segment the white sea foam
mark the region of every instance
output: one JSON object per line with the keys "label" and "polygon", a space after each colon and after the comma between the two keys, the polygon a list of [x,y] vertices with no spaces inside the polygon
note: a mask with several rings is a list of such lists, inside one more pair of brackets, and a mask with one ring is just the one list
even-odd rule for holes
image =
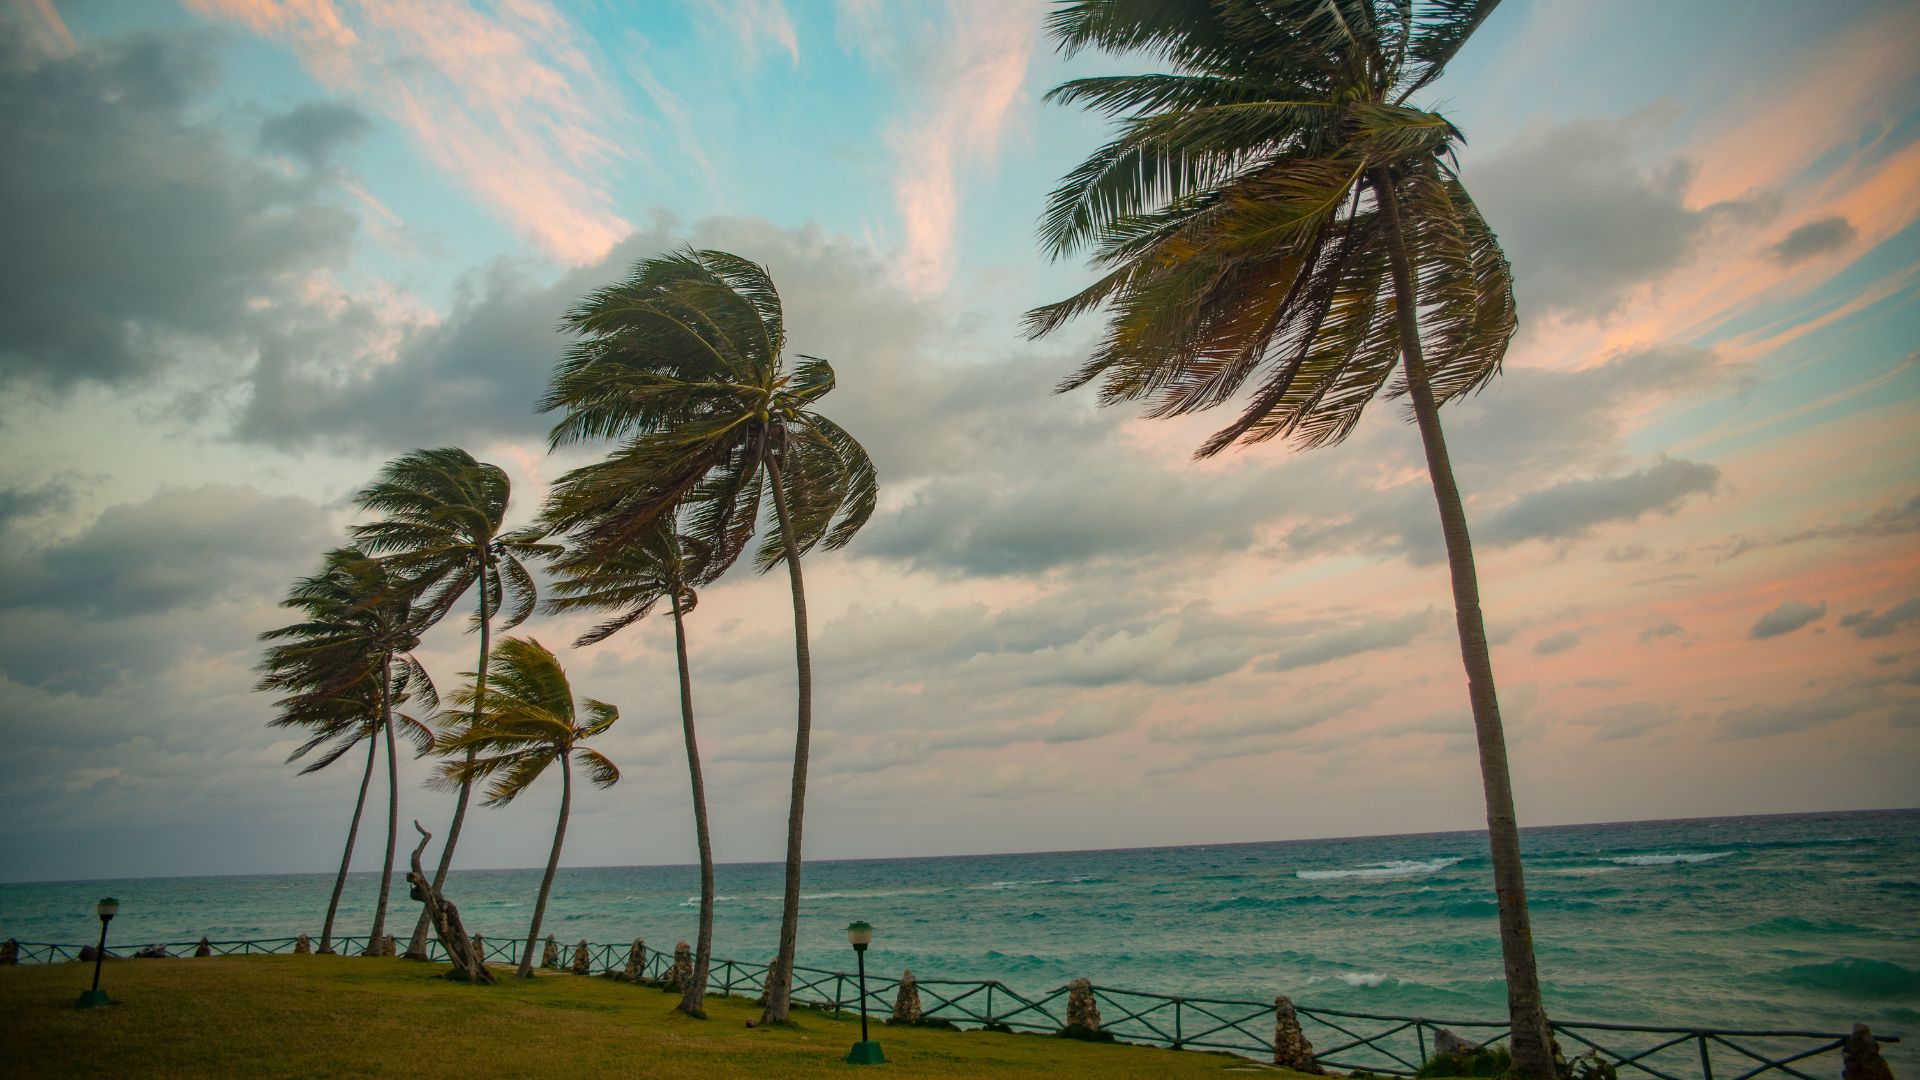
{"label": "white sea foam", "polygon": [[1461,858],[1450,857],[1423,861],[1402,860],[1387,862],[1366,864],[1359,868],[1339,870],[1298,870],[1296,876],[1303,880],[1331,880],[1353,878],[1367,879],[1423,876],[1441,871],[1461,862]]}
{"label": "white sea foam", "polygon": [[1059,883],[1054,879],[1039,879],[1024,881],[997,881],[979,885],[970,886],[969,888],[987,890],[1001,890]]}
{"label": "white sea foam", "polygon": [[1683,853],[1629,856],[1612,859],[1615,864],[1625,866],[1657,866],[1702,863],[1730,856],[1734,852],[1726,851],[1701,853]]}
{"label": "white sea foam", "polygon": [[1378,987],[1388,980],[1388,976],[1382,974],[1369,972],[1347,972],[1337,975],[1340,980],[1350,986],[1359,987]]}
{"label": "white sea foam", "polygon": [[[686,898],[679,906],[691,908],[698,908],[700,901],[700,897],[696,896]],[[717,896],[714,898],[716,903],[732,901],[740,899],[735,896]]]}

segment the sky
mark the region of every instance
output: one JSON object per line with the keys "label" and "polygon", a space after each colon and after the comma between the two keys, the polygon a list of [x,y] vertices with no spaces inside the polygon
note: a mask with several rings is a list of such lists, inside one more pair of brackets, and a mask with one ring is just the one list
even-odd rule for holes
{"label": "sky", "polygon": [[[351,760],[300,778],[253,669],[284,592],[358,521],[351,496],[394,455],[456,444],[511,475],[514,523],[533,518],[550,480],[601,448],[550,453],[535,402],[565,342],[555,325],[570,302],[643,259],[688,243],[765,263],[784,296],[791,349],[831,359],[840,385],[821,407],[866,444],[883,478],[881,507],[851,546],[806,561],[817,698],[806,836],[809,858],[1104,848],[1478,828],[1485,821],[1441,539],[1416,435],[1397,403],[1379,402],[1345,445],[1304,453],[1276,444],[1191,459],[1229,412],[1158,422],[1051,389],[1092,347],[1097,318],[1030,343],[1019,316],[1089,281],[1084,265],[1046,260],[1033,237],[1045,193],[1103,138],[1102,120],[1041,99],[1065,77],[1149,68],[1138,58],[1057,54],[1035,0],[662,0],[652,3],[0,0],[0,881],[324,870],[336,864],[359,775]],[[1464,130],[1463,175],[1515,265],[1521,329],[1492,388],[1442,411],[1475,542],[1522,824],[1920,805],[1920,67],[1920,9],[1898,2],[1505,3],[1422,100]],[[792,624],[786,580],[740,568],[705,591],[687,626],[716,852],[725,862],[781,857],[793,732]],[[625,779],[575,800],[567,865],[685,863],[695,858],[669,623],[651,619],[596,647],[565,648],[589,620],[540,616],[519,629],[559,651],[577,691],[622,708],[602,745]],[[457,866],[534,866],[550,841],[557,789],[470,817]],[[474,667],[475,640],[452,618],[428,634],[420,656],[446,691]],[[432,763],[404,760],[401,815],[440,830],[452,799],[422,786]]]}

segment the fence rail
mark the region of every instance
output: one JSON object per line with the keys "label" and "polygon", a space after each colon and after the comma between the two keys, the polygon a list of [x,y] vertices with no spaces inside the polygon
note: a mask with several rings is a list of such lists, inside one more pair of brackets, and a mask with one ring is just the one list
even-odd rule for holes
{"label": "fence rail", "polygon": [[[1848,1035],[1813,1031],[1644,1026],[1599,1022],[1554,1021],[1549,1024],[1565,1050],[1611,1063],[1624,1080],[1749,1080],[1771,1073],[1807,1080],[1827,1080],[1796,1067],[1844,1048]],[[1123,1040],[1181,1048],[1221,1050],[1263,1059],[1273,1055],[1273,1002],[1169,995],[1094,985],[1092,991],[1103,1018],[1102,1029]],[[1434,1033],[1443,1030],[1473,1033],[1482,1045],[1496,1046],[1509,1036],[1506,1021],[1418,1017],[1294,1006],[1322,1067],[1408,1077],[1433,1057]],[[916,979],[924,1018],[968,1026],[1051,1033],[1066,1026],[1064,985],[1032,998],[998,980]],[[791,993],[794,1004],[836,1012],[891,1014],[899,980],[869,976],[864,1001],[855,974],[796,965]],[[714,958],[707,973],[710,994],[757,997],[764,991],[767,965]],[[295,952],[299,937],[206,942],[214,955],[285,954]],[[631,948],[628,944],[588,944],[588,973],[606,975],[624,974]],[[19,963],[54,963],[78,960],[82,945],[17,942]],[[479,936],[485,962],[517,966],[524,938]],[[648,948],[638,973],[646,981],[662,981],[670,969],[672,954]],[[335,953],[366,953],[371,938],[343,936],[332,939]],[[200,941],[164,943],[171,955],[191,955]],[[560,968],[571,968],[578,946],[560,947]],[[428,942],[431,959],[444,962],[447,955],[437,940]],[[1875,1034],[1878,1043],[1899,1043],[1897,1034]],[[132,955],[109,948],[109,957]]]}

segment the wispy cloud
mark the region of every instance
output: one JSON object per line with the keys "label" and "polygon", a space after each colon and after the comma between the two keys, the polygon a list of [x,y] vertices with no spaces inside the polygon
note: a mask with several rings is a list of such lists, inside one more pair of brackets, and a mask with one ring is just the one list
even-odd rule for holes
{"label": "wispy cloud", "polygon": [[786,53],[795,66],[800,63],[800,50],[795,26],[782,0],[690,0],[707,24],[722,27],[740,48],[739,56],[750,66],[757,63],[764,42]]}
{"label": "wispy cloud", "polygon": [[53,5],[52,0],[8,0],[8,6],[34,48],[47,55],[64,56],[72,54],[77,48],[76,40]]}
{"label": "wispy cloud", "polygon": [[[952,278],[962,170],[976,158],[992,158],[1018,101],[1041,20],[1034,0],[980,0],[972,3],[949,3],[942,63],[931,71],[913,73],[932,88],[925,101],[891,130],[887,140],[895,155],[893,186],[905,236],[900,269],[909,288],[922,296],[940,292]],[[871,18],[844,23],[861,28],[862,40],[871,40]],[[854,4],[854,12],[870,14],[865,7]]]}
{"label": "wispy cloud", "polygon": [[454,176],[558,261],[579,265],[597,260],[631,228],[615,210],[605,173],[622,151],[611,133],[627,112],[599,75],[589,47],[569,21],[542,0],[507,0],[488,12],[447,0],[391,4],[347,0],[187,0],[189,7],[291,45],[307,69],[323,84],[383,111],[406,127],[428,159]]}

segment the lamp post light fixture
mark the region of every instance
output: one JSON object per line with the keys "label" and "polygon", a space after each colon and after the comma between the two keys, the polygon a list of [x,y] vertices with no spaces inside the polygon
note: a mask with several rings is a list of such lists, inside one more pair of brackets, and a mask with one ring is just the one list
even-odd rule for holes
{"label": "lamp post light fixture", "polygon": [[848,939],[858,958],[859,986],[861,1025],[861,1041],[855,1044],[847,1058],[848,1063],[861,1065],[884,1064],[886,1060],[879,1043],[869,1040],[864,956],[872,938],[872,927],[863,920],[849,924],[847,931]]}
{"label": "lamp post light fixture", "polygon": [[84,1009],[105,1006],[110,1004],[107,994],[99,987],[108,924],[118,912],[119,903],[116,898],[108,897],[98,901],[96,912],[101,924],[99,941],[96,951],[96,960],[92,988],[82,993],[76,1002],[76,1008]]}

